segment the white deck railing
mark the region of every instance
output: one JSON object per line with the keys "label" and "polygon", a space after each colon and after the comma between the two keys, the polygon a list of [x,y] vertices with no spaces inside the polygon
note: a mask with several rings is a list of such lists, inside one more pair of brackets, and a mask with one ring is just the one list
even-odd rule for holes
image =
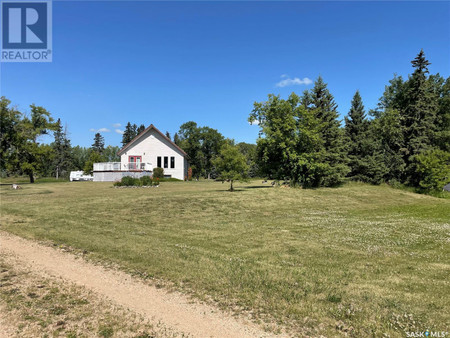
{"label": "white deck railing", "polygon": [[152,171],[153,169],[152,164],[150,163],[139,163],[133,162],[125,163],[121,166],[121,162],[104,162],[100,163],[94,163],[93,167],[93,171],[122,171],[137,170],[141,170]]}
{"label": "white deck railing", "polygon": [[146,163],[140,162],[138,163],[134,162],[131,162],[123,164],[123,166],[122,170],[126,170],[124,171],[131,170],[141,170],[152,171],[152,164],[150,163]]}
{"label": "white deck railing", "polygon": [[94,163],[93,168],[94,171],[117,171],[121,170],[121,163],[119,162],[104,162],[100,163]]}

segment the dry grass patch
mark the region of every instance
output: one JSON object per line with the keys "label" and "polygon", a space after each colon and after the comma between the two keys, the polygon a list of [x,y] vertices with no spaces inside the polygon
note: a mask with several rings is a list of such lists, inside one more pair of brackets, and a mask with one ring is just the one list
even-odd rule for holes
{"label": "dry grass patch", "polygon": [[8,334],[17,337],[123,337],[147,338],[152,337],[175,337],[176,335],[167,330],[162,326],[154,327],[146,321],[142,317],[102,299],[83,288],[53,278],[38,276],[30,272],[17,261],[10,257],[0,257],[0,305],[2,309],[2,320],[8,327]]}

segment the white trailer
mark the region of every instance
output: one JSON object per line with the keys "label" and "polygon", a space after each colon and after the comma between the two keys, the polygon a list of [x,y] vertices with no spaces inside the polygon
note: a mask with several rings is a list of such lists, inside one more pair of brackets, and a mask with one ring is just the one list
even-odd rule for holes
{"label": "white trailer", "polygon": [[93,181],[93,176],[91,175],[85,175],[83,171],[71,171],[70,174],[70,181]]}

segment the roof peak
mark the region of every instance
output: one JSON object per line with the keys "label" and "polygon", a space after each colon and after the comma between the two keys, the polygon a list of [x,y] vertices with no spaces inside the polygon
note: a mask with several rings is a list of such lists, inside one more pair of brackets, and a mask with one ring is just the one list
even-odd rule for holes
{"label": "roof peak", "polygon": [[137,135],[129,142],[120,149],[116,154],[120,155],[145,134],[151,130],[153,129],[154,130],[165,139],[185,156],[187,156],[186,152],[177,145],[170,139],[159,130],[152,124],[150,124],[147,128]]}

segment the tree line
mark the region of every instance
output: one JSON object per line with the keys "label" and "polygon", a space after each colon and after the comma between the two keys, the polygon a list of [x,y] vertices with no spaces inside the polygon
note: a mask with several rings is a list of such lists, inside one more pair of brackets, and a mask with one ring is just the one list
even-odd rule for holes
{"label": "tree line", "polygon": [[445,79],[438,74],[429,75],[428,66],[430,65],[422,49],[412,62],[413,72],[406,80],[399,76],[395,76],[386,87],[377,107],[366,113],[359,90],[354,95],[349,113],[345,118],[345,126],[341,127],[334,98],[321,77],[316,80],[313,88],[299,96],[293,92],[286,100],[270,93],[267,101],[255,103],[248,121],[259,124],[260,136],[257,141],[257,159],[262,174],[274,179],[287,181],[293,186],[298,185],[305,187],[336,186],[348,179],[377,184],[382,182],[399,183],[425,190],[439,190],[450,181],[450,78]]}
{"label": "tree line", "polygon": [[[31,104],[29,114],[21,112],[15,107],[11,105],[11,101],[4,97],[0,97],[0,172],[1,176],[24,175],[29,177],[31,184],[35,181],[35,176],[63,178],[68,178],[70,171],[75,170],[83,170],[88,173],[92,172],[92,164],[96,162],[121,161],[117,154],[119,147],[113,146],[105,147],[103,135],[96,133],[91,147],[72,146],[68,135],[67,128],[64,128],[60,119],[55,120],[45,108]],[[47,144],[41,142],[41,137],[45,135],[53,136],[53,142]]]}
{"label": "tree line", "polygon": [[[189,177],[220,178],[233,181],[247,177],[261,177],[285,181],[291,185],[305,187],[336,186],[349,179],[375,184],[386,182],[393,184],[399,183],[425,190],[439,190],[450,181],[450,78],[445,79],[438,74],[430,75],[428,70],[429,62],[422,52],[411,63],[414,70],[406,79],[396,75],[387,85],[376,108],[366,112],[360,92],[356,91],[351,102],[351,107],[342,126],[334,98],[321,76],[316,80],[312,89],[304,91],[300,96],[293,93],[286,99],[270,93],[266,102],[254,102],[254,107],[249,117],[249,122],[258,125],[260,129],[256,144],[240,143],[225,137],[218,130],[190,121],[182,124],[172,138],[167,131],[165,135],[186,152],[190,163]],[[20,112],[3,96],[0,101],[1,117],[0,144],[0,170],[2,175],[28,175],[32,183],[36,174],[43,176],[67,177],[71,170],[83,170],[87,173],[92,173],[93,163],[119,161],[117,146],[105,146],[103,135],[96,133],[91,147],[72,147],[67,132],[60,120],[54,121],[49,112],[42,107],[31,105],[29,115]],[[145,130],[145,126],[128,122],[122,137],[122,147]],[[49,144],[39,143],[39,136],[53,134],[54,141]]]}

